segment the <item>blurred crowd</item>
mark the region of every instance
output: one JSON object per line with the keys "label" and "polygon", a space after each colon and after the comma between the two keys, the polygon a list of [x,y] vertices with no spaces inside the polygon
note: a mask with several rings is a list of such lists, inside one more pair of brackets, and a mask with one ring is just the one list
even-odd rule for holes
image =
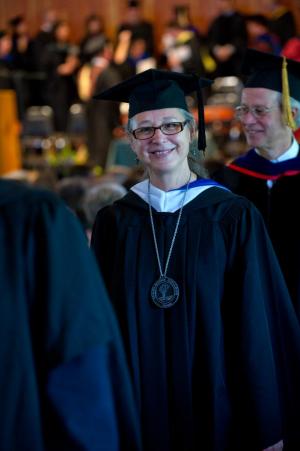
{"label": "blurred crowd", "polygon": [[[159,38],[155,40],[155,24],[144,19],[139,1],[130,0],[123,23],[117,25],[114,39],[108,38],[104,16],[92,12],[82,23],[82,35],[78,42],[74,42],[71,25],[57,10],[47,9],[44,13],[38,32],[33,34],[25,16],[19,15],[10,19],[6,29],[0,30],[0,89],[13,89],[16,93],[18,114],[21,125],[21,134],[24,158],[27,154],[41,155],[49,165],[60,167],[60,162],[70,161],[79,165],[86,164],[100,174],[115,163],[114,159],[120,147],[127,149],[122,129],[127,115],[119,104],[112,102],[96,102],[92,96],[133,75],[149,68],[166,69],[183,73],[191,72],[215,80],[213,87],[208,91],[205,99],[206,107],[206,121],[208,137],[207,164],[233,157],[244,151],[243,141],[238,124],[234,117],[234,108],[238,103],[242,84],[241,63],[245,49],[249,47],[300,60],[300,39],[297,35],[295,18],[292,13],[277,0],[270,2],[270,10],[263,14],[245,15],[235,9],[232,0],[218,0],[215,14],[205,34],[194,25],[188,5],[176,5],[170,11],[170,19]],[[133,166],[132,157],[127,156],[126,166]],[[195,102],[191,97],[191,112]]]}

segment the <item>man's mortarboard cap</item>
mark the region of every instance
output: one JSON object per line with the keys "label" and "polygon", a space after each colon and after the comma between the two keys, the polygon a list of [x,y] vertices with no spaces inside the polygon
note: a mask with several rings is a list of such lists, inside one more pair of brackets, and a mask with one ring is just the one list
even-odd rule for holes
{"label": "man's mortarboard cap", "polygon": [[283,97],[283,105],[287,124],[293,127],[290,121],[292,121],[290,109],[290,97],[300,101],[300,63],[293,60],[289,59],[269,53],[259,51],[252,49],[247,49],[244,59],[242,71],[248,77],[244,85],[245,88],[266,88],[281,93]]}
{"label": "man's mortarboard cap", "polygon": [[[242,72],[249,77],[245,83],[245,87],[258,87],[270,89],[282,93],[283,89],[282,80],[282,70],[284,59],[282,56],[277,56],[273,54],[259,51],[252,49],[247,49],[242,69]],[[286,59],[290,96],[300,101],[300,63],[290,59]]]}
{"label": "man's mortarboard cap", "polygon": [[210,80],[204,79],[192,74],[183,74],[175,72],[154,69],[150,69],[124,81],[101,93],[95,96],[95,99],[110,100],[129,103],[129,118],[130,118],[141,112],[166,108],[180,108],[189,111],[185,97],[189,94],[195,91],[197,93],[199,130],[198,147],[204,151],[205,145],[204,110],[201,88],[208,86],[213,82]]}

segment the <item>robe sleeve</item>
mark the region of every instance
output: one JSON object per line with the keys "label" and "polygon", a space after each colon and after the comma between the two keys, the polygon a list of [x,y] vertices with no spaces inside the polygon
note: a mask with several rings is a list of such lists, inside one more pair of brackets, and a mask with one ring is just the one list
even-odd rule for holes
{"label": "robe sleeve", "polygon": [[296,440],[297,431],[296,422],[299,398],[299,380],[300,338],[298,322],[274,251],[263,220],[257,209],[251,205],[242,211],[237,220],[228,227],[226,238],[229,250],[229,268],[225,284],[225,298],[223,303],[225,344],[229,383],[233,400],[235,420],[239,427],[240,439],[247,438],[248,443],[261,443],[263,449],[283,439],[288,440]]}

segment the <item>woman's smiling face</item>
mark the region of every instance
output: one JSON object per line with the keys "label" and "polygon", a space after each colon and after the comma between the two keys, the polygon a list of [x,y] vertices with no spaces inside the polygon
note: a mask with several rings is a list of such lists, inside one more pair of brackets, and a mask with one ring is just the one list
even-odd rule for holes
{"label": "woman's smiling face", "polygon": [[[187,156],[189,151],[189,147],[192,139],[192,133],[187,123],[180,132],[175,134],[169,135],[163,133],[160,129],[156,129],[154,134],[151,138],[143,139],[136,139],[130,132],[130,140],[131,146],[137,157],[145,166],[150,172],[161,173],[175,173],[187,167]],[[181,123],[185,125],[186,121],[180,109],[174,108],[166,108],[164,109],[148,111],[136,114],[131,120],[132,131],[146,127],[158,127],[164,124]]]}

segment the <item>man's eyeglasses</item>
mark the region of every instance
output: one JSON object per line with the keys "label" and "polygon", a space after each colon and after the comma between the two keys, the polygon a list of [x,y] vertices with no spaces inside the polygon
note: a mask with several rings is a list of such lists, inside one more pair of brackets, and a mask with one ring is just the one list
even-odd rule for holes
{"label": "man's eyeglasses", "polygon": [[161,130],[162,133],[166,135],[172,135],[180,133],[184,128],[188,121],[183,121],[185,122],[173,122],[165,123],[157,127],[151,126],[147,126],[138,128],[132,131],[132,133],[135,138],[139,140],[143,140],[148,139],[153,137],[157,129]]}
{"label": "man's eyeglasses", "polygon": [[238,119],[239,118],[240,119],[250,112],[255,118],[259,119],[265,117],[269,112],[275,108],[275,106],[272,107],[258,106],[249,107],[245,105],[240,105],[242,106],[237,106],[235,109],[235,113]]}

